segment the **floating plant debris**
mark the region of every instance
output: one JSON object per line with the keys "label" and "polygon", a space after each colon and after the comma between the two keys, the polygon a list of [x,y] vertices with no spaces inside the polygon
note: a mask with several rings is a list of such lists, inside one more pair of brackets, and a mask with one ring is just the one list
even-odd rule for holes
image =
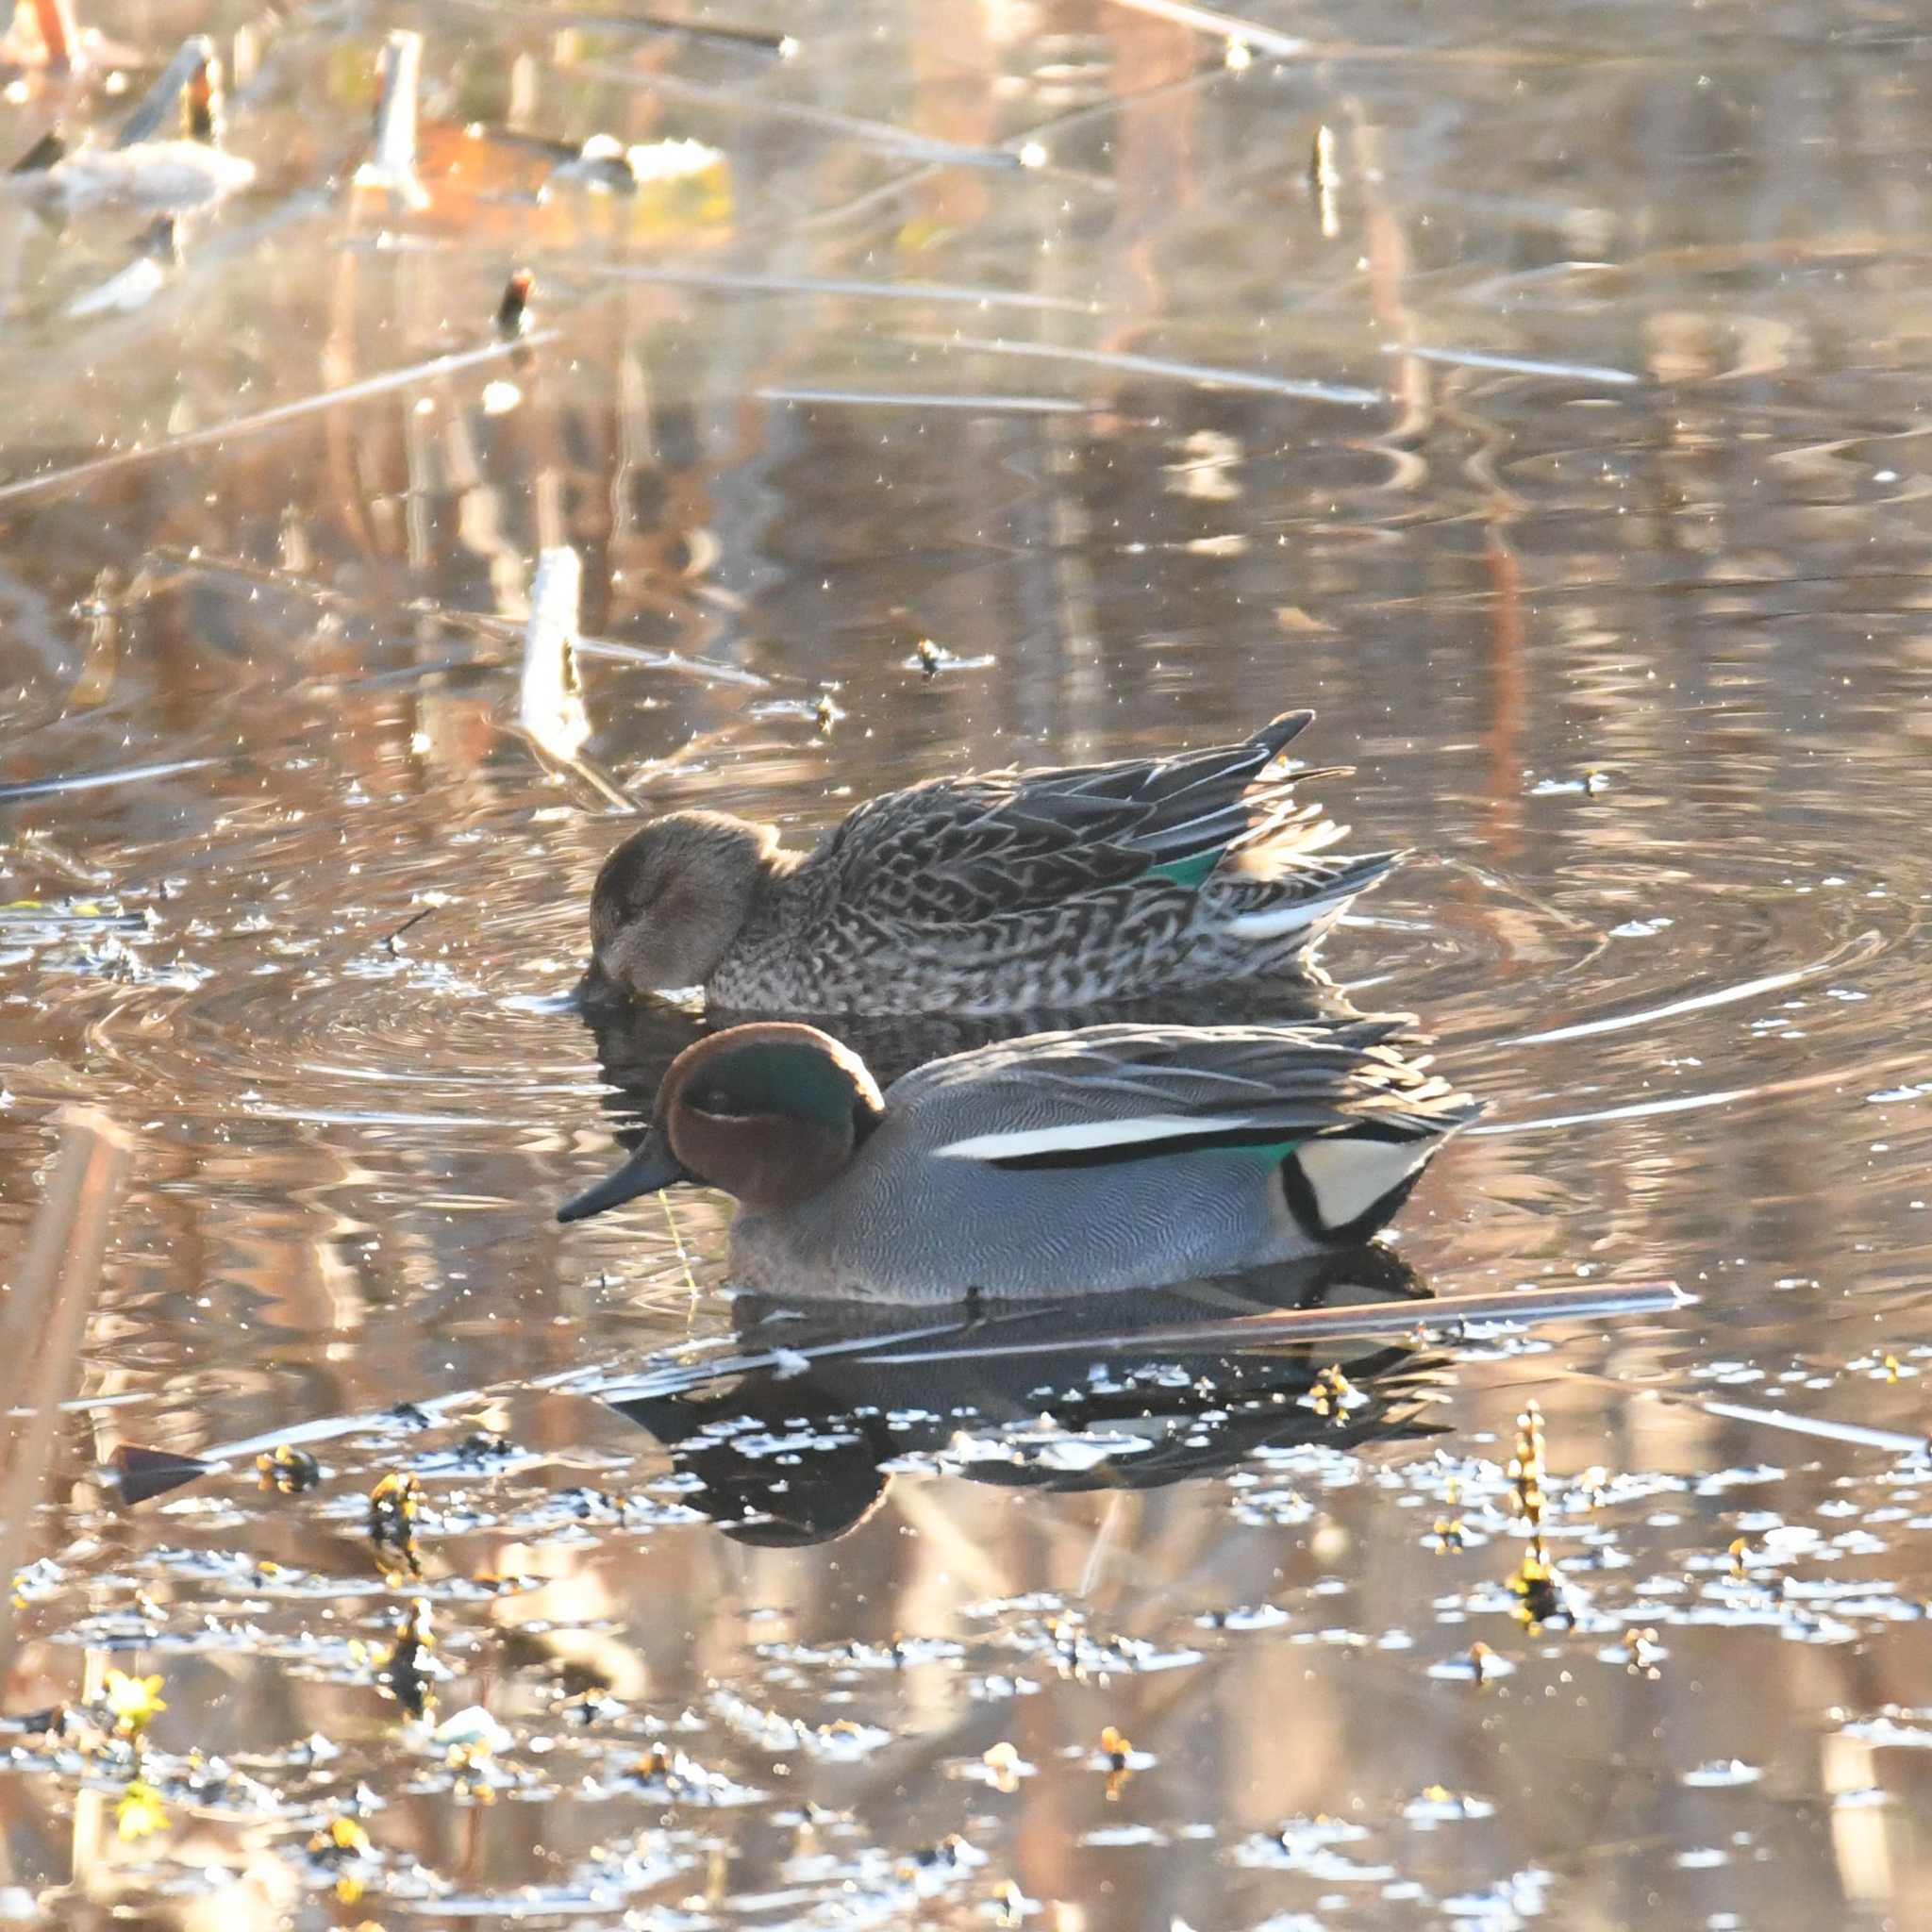
{"label": "floating plant debris", "polygon": [[1544,1533],[1545,1493],[1545,1446],[1542,1412],[1533,1400],[1518,1417],[1516,1450],[1508,1468],[1517,1511],[1530,1530],[1528,1544],[1506,1586],[1517,1599],[1517,1615],[1532,1631],[1554,1619],[1576,1620],[1571,1590],[1550,1556]]}
{"label": "floating plant debris", "polygon": [[533,325],[531,307],[536,289],[535,277],[529,270],[521,268],[512,272],[507,282],[495,316],[495,325],[499,335],[507,340],[521,338],[528,333]]}
{"label": "floating plant debris", "polygon": [[1404,1810],[1404,1818],[1417,1829],[1429,1829],[1444,1824],[1489,1818],[1495,1814],[1496,1806],[1488,1800],[1466,1793],[1457,1793],[1441,1785],[1433,1785],[1424,1789]]}
{"label": "floating plant debris", "polygon": [[1108,1802],[1116,1802],[1133,1776],[1139,1772],[1154,1765],[1157,1760],[1153,1754],[1137,1750],[1124,1733],[1110,1724],[1102,1730],[1099,1750],[1089,1761],[1107,1774],[1106,1796]]}
{"label": "floating plant debris", "polygon": [[1322,1372],[1306,1400],[1318,1415],[1330,1420],[1341,1420],[1348,1408],[1361,1405],[1367,1400],[1348,1380],[1339,1365],[1332,1365]]}
{"label": "floating plant debris", "polygon": [[379,1479],[369,1497],[368,1536],[379,1557],[395,1557],[409,1575],[419,1577],[424,1574],[414,1524],[422,1503],[422,1486],[413,1473],[391,1473]]}
{"label": "floating plant debris", "polygon": [[641,1756],[623,1765],[606,1789],[697,1808],[744,1807],[761,1802],[766,1793],[755,1788],[739,1784],[725,1774],[711,1770],[683,1751],[654,1743]]}
{"label": "floating plant debris", "polygon": [[434,1681],[448,1674],[434,1655],[438,1642],[433,1631],[431,1607],[425,1599],[416,1598],[410,1603],[395,1631],[392,1644],[376,1666],[375,1681],[382,1693],[394,1699],[411,1717],[421,1719],[435,1706]]}
{"label": "floating plant debris", "polygon": [[169,1824],[169,1816],[158,1791],[144,1780],[135,1779],[125,1788],[115,1807],[116,1836],[125,1842],[136,1841],[165,1830]]}
{"label": "floating plant debris", "polygon": [[961,656],[947,649],[929,637],[923,637],[917,641],[911,655],[903,661],[905,668],[920,672],[924,678],[933,679],[942,675],[991,668],[999,661],[993,654]]}
{"label": "floating plant debris", "polygon": [[113,1669],[108,1670],[102,1701],[106,1709],[113,1717],[115,1735],[135,1740],[141,1737],[153,1718],[169,1707],[159,1694],[163,1686],[163,1676],[156,1674],[136,1678]]}
{"label": "floating plant debris", "polygon": [[1386,1882],[1394,1876],[1393,1867],[1360,1862],[1338,1848],[1361,1844],[1372,1836],[1363,1825],[1325,1816],[1291,1818],[1273,1833],[1253,1836],[1235,1848],[1235,1861],[1245,1868],[1295,1871],[1324,1884]]}
{"label": "floating plant debris", "polygon": [[258,1457],[255,1462],[260,1486],[286,1495],[301,1494],[317,1486],[322,1481],[322,1470],[315,1457],[308,1452],[284,1443]]}
{"label": "floating plant debris", "polygon": [[1668,1650],[1657,1641],[1657,1633],[1654,1625],[1627,1630],[1621,1645],[1598,1653],[1607,1661],[1622,1661],[1630,1674],[1645,1676],[1655,1681],[1660,1674],[1659,1665],[1668,1655]]}
{"label": "floating plant debris", "polygon": [[499,1752],[508,1748],[514,1741],[513,1734],[481,1707],[473,1706],[450,1715],[432,1733],[432,1741],[453,1751],[473,1752]]}
{"label": "floating plant debris", "polygon": [[1513,1674],[1516,1668],[1513,1662],[1497,1655],[1488,1644],[1478,1640],[1460,1656],[1445,1659],[1430,1667],[1428,1674],[1433,1678],[1456,1681],[1465,1681],[1481,1686]]}

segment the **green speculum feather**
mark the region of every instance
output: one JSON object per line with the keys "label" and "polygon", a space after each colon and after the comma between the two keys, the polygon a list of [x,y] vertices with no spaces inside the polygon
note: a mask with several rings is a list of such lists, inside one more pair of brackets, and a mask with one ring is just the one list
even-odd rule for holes
{"label": "green speculum feather", "polygon": [[1202,885],[1216,868],[1224,855],[1225,847],[1217,847],[1208,851],[1149,868],[1146,876],[1169,879],[1186,888],[1195,889]]}
{"label": "green speculum feather", "polygon": [[1256,1160],[1264,1167],[1278,1165],[1295,1152],[1303,1142],[1303,1136],[1294,1139],[1257,1144],[1253,1143],[1228,1150],[1244,1158]]}

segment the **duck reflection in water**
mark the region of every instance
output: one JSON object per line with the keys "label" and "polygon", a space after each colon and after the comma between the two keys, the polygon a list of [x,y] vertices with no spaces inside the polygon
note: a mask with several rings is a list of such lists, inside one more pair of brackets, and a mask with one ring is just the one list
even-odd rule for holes
{"label": "duck reflection in water", "polygon": [[[605,1390],[604,1400],[657,1437],[691,1487],[682,1498],[741,1543],[785,1548],[831,1541],[861,1525],[886,1498],[893,1474],[910,1470],[1056,1492],[1152,1489],[1227,1471],[1257,1451],[1306,1444],[1345,1449],[1440,1433],[1423,1415],[1446,1373],[1442,1357],[1365,1340],[1265,1346],[1239,1330],[1242,1319],[1276,1309],[1431,1299],[1420,1277],[1388,1247],[1375,1246],[1163,1291],[974,1307],[936,1324],[932,1310],[740,1297],[734,1305],[739,1354]],[[1191,1333],[1168,1342],[1156,1331],[1184,1322]]]}

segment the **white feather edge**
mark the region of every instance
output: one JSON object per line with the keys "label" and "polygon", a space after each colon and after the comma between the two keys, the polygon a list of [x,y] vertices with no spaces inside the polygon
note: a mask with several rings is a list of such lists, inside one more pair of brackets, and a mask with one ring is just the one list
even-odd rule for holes
{"label": "white feather edge", "polygon": [[1149,1115],[1115,1121],[1085,1121],[1046,1128],[1010,1130],[979,1135],[944,1144],[931,1151],[938,1158],[992,1161],[1044,1154],[1122,1146],[1177,1137],[1267,1125],[1258,1116]]}
{"label": "white feather edge", "polygon": [[[1336,896],[1324,898],[1312,896],[1280,908],[1240,915],[1231,922],[1231,931],[1243,938],[1267,939],[1283,936],[1326,918],[1338,908]],[[1353,897],[1355,888],[1344,896]]]}

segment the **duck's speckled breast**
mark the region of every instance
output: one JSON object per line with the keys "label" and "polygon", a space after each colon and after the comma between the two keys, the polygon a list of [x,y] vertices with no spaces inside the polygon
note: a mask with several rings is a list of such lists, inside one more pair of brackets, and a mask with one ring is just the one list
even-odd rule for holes
{"label": "duck's speckled breast", "polygon": [[808,874],[802,873],[752,921],[706,987],[711,1005],[730,1010],[1002,1013],[1043,1008],[1074,1008],[1288,969],[1326,925],[1339,905],[1279,944],[1258,945],[1231,931],[1218,897],[1162,883],[1100,891],[1051,907],[954,925],[914,926],[874,920],[841,907],[789,896]]}

